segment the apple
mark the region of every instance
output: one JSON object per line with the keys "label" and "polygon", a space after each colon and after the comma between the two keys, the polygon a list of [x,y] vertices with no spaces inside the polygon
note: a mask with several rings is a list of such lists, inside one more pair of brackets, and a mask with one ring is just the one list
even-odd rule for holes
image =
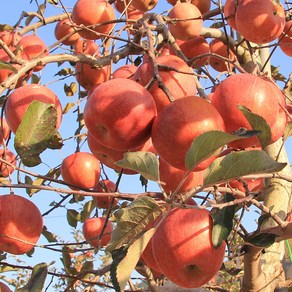
{"label": "apple", "polygon": [[[185,160],[186,154],[194,139],[201,134],[208,131],[215,130],[225,131],[225,127],[224,122],[220,114],[214,106],[208,101],[196,96],[188,96],[174,101],[168,105],[161,111],[158,114],[154,121],[151,135],[154,148],[160,157],[172,166],[186,171]],[[195,167],[194,171],[199,171],[208,167],[217,156],[214,154],[213,156],[201,162]]]}
{"label": "apple", "polygon": [[[94,188],[94,191],[104,193],[108,193],[119,192],[119,191],[115,183],[112,181],[108,179],[103,180],[99,181],[98,185]],[[113,207],[117,205],[118,200],[115,198],[114,198],[107,196],[102,196],[104,197],[98,196],[99,197],[95,196],[93,198],[95,201],[98,208],[108,209],[111,205]]]}
{"label": "apple", "polygon": [[[112,223],[108,219],[106,223],[106,217],[95,217],[93,218],[87,218],[83,224],[82,229],[85,240],[93,247],[97,247],[99,248],[104,247],[107,245],[111,238],[111,233],[113,229]],[[106,225],[105,230],[104,227],[105,223]],[[104,232],[102,234],[102,232],[104,228]]]}
{"label": "apple", "polygon": [[[195,78],[193,74],[193,70],[181,59],[174,55],[163,55],[156,58],[156,63],[162,67],[158,68],[161,80],[170,93],[174,99],[178,99],[190,95],[196,95],[196,87]],[[138,68],[134,75],[134,80],[144,86],[148,85],[154,76],[154,69],[153,64],[150,60],[143,63]],[[163,108],[171,102],[165,93],[159,86],[158,82],[156,80],[149,90],[155,101],[158,113],[159,113]],[[165,67],[169,67],[169,70],[165,68]],[[172,66],[175,70],[171,70]],[[186,72],[187,74],[182,73]]]}
{"label": "apple", "polygon": [[[47,47],[43,40],[39,37],[36,35],[24,35],[19,41],[17,46],[22,47],[23,51],[27,54],[29,60],[43,57],[49,55],[49,52],[47,51]],[[36,72],[42,70],[44,65],[40,64],[32,69]]]}
{"label": "apple", "polygon": [[169,30],[176,39],[185,40],[195,37],[200,35],[203,25],[202,15],[199,9],[194,5],[190,3],[186,2],[177,2],[173,8],[169,11],[168,17],[171,19],[168,25]]}
{"label": "apple", "polygon": [[74,5],[71,17],[73,21],[78,25],[86,27],[78,31],[81,36],[86,39],[90,39],[94,40],[102,37],[110,32],[114,26],[114,23],[107,23],[103,24],[104,22],[108,22],[112,21],[116,19],[115,13],[113,8],[108,1],[104,0],[78,0]]}
{"label": "apple", "polygon": [[0,120],[0,146],[1,144],[4,145],[5,143],[5,139],[6,141],[9,137],[11,132],[6,120],[3,116]]}
{"label": "apple", "polygon": [[135,10],[137,9],[133,6],[132,1],[119,0],[115,0],[114,2],[114,6],[118,12],[122,14],[123,13],[128,13],[130,11]]}
{"label": "apple", "polygon": [[285,12],[284,8],[280,3],[275,0],[268,0],[264,1],[260,0],[242,0],[238,1],[235,16],[237,31],[245,38],[249,41],[257,44],[261,44],[268,43],[274,40],[280,36],[283,31],[285,24]]}
{"label": "apple", "polygon": [[135,9],[146,12],[147,11],[151,10],[157,5],[158,1],[159,0],[132,0],[131,3]]}
{"label": "apple", "polygon": [[134,73],[136,72],[137,68],[137,66],[129,64],[128,64],[120,67],[115,70],[112,75],[113,75],[112,78],[128,78],[133,79]]}
{"label": "apple", "polygon": [[[242,105],[248,108],[252,112],[260,116],[266,120],[271,129],[272,134],[273,133],[273,129],[279,117],[280,108],[279,103],[279,98],[275,97],[275,91],[271,87],[271,83],[263,78],[248,73],[244,73],[230,76],[221,82],[216,88],[212,97],[212,103],[220,113],[225,123],[227,133],[232,133],[242,128],[249,130],[253,130],[247,120],[238,108],[238,105]],[[261,146],[257,137],[252,137],[250,138],[237,140],[228,144],[230,146],[236,148],[242,149],[255,146]]]}
{"label": "apple", "polygon": [[62,107],[60,102],[57,96],[52,90],[45,86],[37,84],[28,84],[20,87],[14,90],[8,97],[7,101],[5,105],[5,116],[9,127],[14,134],[17,130],[28,107],[33,100],[38,100],[38,101],[55,105],[57,112],[57,119],[56,128],[59,128],[62,120]]}
{"label": "apple", "polygon": [[224,14],[226,18],[226,20],[229,26],[230,26],[234,29],[237,30],[235,18],[236,9],[238,4],[238,1],[234,0],[226,0],[224,7]]}
{"label": "apple", "polygon": [[0,151],[0,158],[4,160],[13,165],[14,166],[11,166],[7,164],[4,163],[6,162],[0,162],[0,176],[2,177],[6,177],[10,176],[13,172],[15,168],[17,160],[16,157],[13,152],[12,152],[6,148],[6,149],[1,148]]}
{"label": "apple", "polygon": [[16,47],[18,43],[22,36],[18,33],[14,31],[1,31],[0,34],[0,39],[9,47]]}
{"label": "apple", "polygon": [[95,187],[98,183],[100,176],[100,162],[95,156],[90,153],[86,152],[77,152],[68,156],[62,161],[61,166],[61,174],[65,182],[74,186],[69,186],[70,188],[75,190],[79,188],[87,189],[91,189]]}
{"label": "apple", "polygon": [[[162,187],[164,191],[168,194],[170,194],[174,192],[180,183],[184,176],[185,176],[186,172],[180,169],[174,167],[169,164],[163,160],[159,158],[159,168],[160,180],[162,183]],[[203,184],[204,172],[205,171],[198,171],[196,172],[192,171],[187,177],[186,179],[178,191],[178,193],[182,193],[186,192],[195,187]]]}
{"label": "apple", "polygon": [[154,100],[151,94],[141,85],[130,79],[116,78],[103,83],[94,90],[89,97],[84,109],[84,120],[90,134],[96,138],[102,144],[110,148],[123,151],[127,151],[135,148],[145,143],[150,137],[152,124],[157,112]]}
{"label": "apple", "polygon": [[[230,60],[230,61],[234,61],[235,60],[235,56],[233,52],[229,49],[228,49],[227,45],[222,42],[221,40],[217,39],[213,39],[210,43],[210,51],[211,53],[219,55]],[[226,61],[214,56],[211,56],[209,62],[211,67],[215,70],[219,72],[229,71],[234,67],[231,63],[227,63]]]}
{"label": "apple", "polygon": [[73,24],[71,20],[69,18],[65,18],[67,19],[60,20],[57,24],[54,31],[55,36],[57,40],[61,40],[61,42],[62,44],[70,46],[75,44],[80,38],[80,36],[72,25]]}
{"label": "apple", "polygon": [[286,22],[283,32],[279,38],[279,46],[282,51],[287,55],[291,57],[292,57],[292,20],[290,20]]}
{"label": "apple", "polygon": [[177,40],[176,41],[179,46],[181,50],[188,59],[197,58],[192,64],[192,68],[200,67],[206,65],[209,61],[209,57],[198,58],[201,57],[199,56],[205,54],[210,53],[210,46],[203,36],[199,36],[185,41]]}
{"label": "apple", "polygon": [[11,292],[10,288],[5,284],[2,282],[0,282],[0,291],[3,292]]}
{"label": "apple", "polygon": [[0,250],[17,255],[24,254],[31,250],[37,242],[42,232],[43,226],[43,218],[37,206],[29,200],[21,196],[14,194],[6,194],[4,195],[0,195],[0,228],[1,232],[0,241]]}
{"label": "apple", "polygon": [[172,282],[181,287],[188,288],[194,288],[202,286],[212,279],[219,270],[224,260],[225,248],[226,245],[224,241],[216,250],[212,242],[212,234],[213,222],[209,211],[205,209],[183,209],[175,208],[169,213],[158,227],[152,239],[152,247],[155,260],[158,265],[161,272]]}
{"label": "apple", "polygon": [[88,54],[92,56],[98,56],[99,54],[99,47],[97,43],[94,42],[96,41],[84,39],[80,37],[74,45],[73,48],[76,54],[82,54],[80,53],[87,54]]}
{"label": "apple", "polygon": [[[191,0],[190,3],[191,3],[197,7],[200,11],[202,15],[209,11],[210,11],[211,4],[211,0]],[[175,5],[178,1],[179,0],[168,0],[166,1],[172,5]],[[179,2],[188,2],[185,0],[181,1]]]}

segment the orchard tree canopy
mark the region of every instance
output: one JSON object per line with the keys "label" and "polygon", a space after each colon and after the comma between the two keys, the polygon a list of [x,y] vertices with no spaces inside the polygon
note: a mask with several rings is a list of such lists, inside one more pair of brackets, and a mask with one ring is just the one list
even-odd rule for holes
{"label": "orchard tree canopy", "polygon": [[0,291],[202,291],[287,291],[292,285],[292,247],[291,160],[292,106],[292,4],[287,0],[193,0],[189,1],[163,0],[17,0],[3,3],[0,13],[0,86],[1,106],[0,143]]}

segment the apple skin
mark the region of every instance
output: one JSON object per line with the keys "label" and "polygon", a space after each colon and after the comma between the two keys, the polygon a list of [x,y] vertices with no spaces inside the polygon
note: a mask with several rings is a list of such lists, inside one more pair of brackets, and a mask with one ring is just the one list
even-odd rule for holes
{"label": "apple skin", "polygon": [[[210,11],[211,3],[211,1],[209,0],[191,0],[190,3],[191,3],[197,7],[200,11],[202,15],[207,12]],[[174,6],[178,1],[176,0],[167,0],[167,2]],[[188,2],[185,0],[181,1],[179,2]]]}
{"label": "apple skin", "polygon": [[[162,111],[160,111],[154,121],[152,129],[152,141],[154,148],[159,156],[168,163],[173,166],[182,170],[186,170],[185,161],[186,154],[194,139],[201,134],[208,131],[215,130],[225,131],[225,126],[222,117],[214,106],[209,102],[197,96],[188,96],[179,99],[166,106]],[[199,171],[208,167],[217,156],[214,155],[209,158],[201,162],[195,167],[194,171]]]}
{"label": "apple skin", "polygon": [[[245,117],[237,107],[238,105],[242,105],[246,107],[254,113],[259,115],[266,120],[270,127],[273,133],[273,128],[279,116],[279,103],[278,98],[275,98],[275,93],[267,81],[260,77],[247,73],[232,75],[220,83],[216,88],[212,97],[211,101],[220,113],[225,123],[226,128],[226,132],[231,133],[235,132],[240,128],[252,129]],[[228,144],[230,145],[228,146],[240,149],[256,146],[260,146],[257,136],[245,139],[237,140]],[[246,90],[242,90],[243,87]]]}
{"label": "apple skin", "polygon": [[95,33],[89,30],[84,29],[77,31],[83,38],[95,40],[100,38],[101,36],[99,33],[105,34],[109,33],[112,28],[113,28],[114,24],[110,24],[97,25],[104,22],[111,21],[116,19],[115,13],[113,8],[107,1],[103,0],[78,0],[75,4],[73,8],[72,14],[71,16],[73,21],[78,25],[91,26],[96,25],[98,26],[90,28],[96,32]]}
{"label": "apple skin", "polygon": [[101,233],[103,229],[103,227],[106,222],[106,218],[104,217],[95,217],[93,218],[89,218],[84,221],[82,228],[83,234],[87,242],[93,247],[104,247],[107,245],[111,238],[111,233],[113,229],[113,228],[112,224],[110,220],[108,220],[102,237],[101,239],[97,238]]}
{"label": "apple skin", "polygon": [[169,213],[158,227],[152,239],[152,246],[154,257],[162,273],[172,282],[181,287],[188,288],[193,288],[200,287],[212,279],[219,270],[224,260],[225,248],[226,245],[224,241],[216,250],[212,243],[212,234],[213,222],[208,210],[198,209],[183,209],[175,208]]}
{"label": "apple skin", "polygon": [[7,140],[11,132],[9,127],[5,118],[1,118],[0,121],[0,145],[4,145],[5,141],[6,140]]}
{"label": "apple skin", "polygon": [[157,5],[158,1],[159,0],[132,0],[132,2],[131,2],[134,8],[136,8],[138,10],[146,12],[147,11],[151,10]]}
{"label": "apple skin", "polygon": [[13,166],[12,166],[8,165],[3,162],[0,162],[0,176],[3,177],[7,177],[14,172],[14,166],[16,166],[17,159],[13,152],[12,152],[6,148],[6,149],[1,148],[0,151],[0,158],[3,159],[8,162],[11,163]]}
{"label": "apple skin", "polygon": [[[162,81],[175,100],[189,95],[196,95],[196,85],[194,76],[189,74],[185,74],[171,70],[165,70],[159,69],[159,75]],[[156,58],[157,65],[162,65],[172,67],[179,71],[184,72],[193,73],[193,71],[183,60],[178,57],[174,55],[163,55]],[[152,79],[154,74],[154,70],[152,62],[150,60],[145,62],[140,66],[138,68],[134,75],[134,80],[141,84],[141,85],[146,86]],[[149,90],[155,101],[158,112],[162,110],[164,107],[170,103],[170,101],[167,96],[161,88],[160,89],[156,80]]]}
{"label": "apple skin", "polygon": [[78,54],[85,53],[83,54],[88,54],[92,56],[98,56],[100,51],[99,48],[98,44],[94,41],[81,38],[79,38],[77,42],[74,44],[73,48],[75,53]]}
{"label": "apple skin", "polygon": [[18,43],[22,36],[18,33],[14,31],[1,31],[0,34],[0,39],[4,42],[5,42],[8,47],[13,46],[11,47],[16,47]]}
{"label": "apple skin", "polygon": [[[63,38],[67,36],[69,37],[66,38],[61,41],[62,44],[70,46],[75,44],[80,38],[80,36],[75,30],[72,26],[72,21],[70,21],[67,17],[66,19],[60,20],[57,24],[54,31],[55,36],[57,40],[61,40]],[[69,34],[73,33],[74,31],[75,33],[69,36],[68,36]]]}
{"label": "apple skin", "polygon": [[16,89],[10,94],[7,100],[5,107],[5,116],[9,127],[13,133],[16,133],[18,127],[21,122],[24,115],[28,107],[33,100],[37,100],[46,103],[53,104],[56,106],[57,114],[57,119],[56,128],[59,128],[62,120],[62,107],[60,102],[58,98],[54,92],[48,88],[44,86],[36,84],[27,84]]}
{"label": "apple skin", "polygon": [[[108,179],[104,179],[106,180],[101,180],[95,188],[94,191],[98,192],[107,193],[119,192],[115,183],[112,181]],[[118,201],[115,197],[114,200],[112,197],[106,196],[103,197],[99,196],[98,197],[94,196],[93,199],[95,200],[97,208],[107,209],[111,206],[116,206]]]}
{"label": "apple skin", "polygon": [[137,68],[137,66],[129,64],[128,65],[124,65],[116,69],[113,73],[113,78],[126,78],[133,79],[134,73],[136,72]]}
{"label": "apple skin", "polygon": [[235,18],[237,30],[241,35],[249,41],[254,43],[261,44],[268,43],[274,40],[279,37],[283,30],[285,25],[285,11],[282,5],[274,0],[268,0],[264,1],[260,0],[242,0],[238,2],[236,10]]}
{"label": "apple skin", "polygon": [[145,143],[150,137],[152,124],[157,112],[154,100],[151,94],[141,85],[130,79],[116,78],[105,82],[98,86],[90,95],[85,106],[84,113],[84,120],[90,134],[98,139],[100,143],[110,148],[123,151],[127,151],[135,148]]}
{"label": "apple skin", "polygon": [[10,289],[7,285],[2,282],[0,282],[0,291],[3,292],[10,292],[13,290],[10,290]]}
{"label": "apple skin", "polygon": [[[91,189],[95,187],[98,183],[100,176],[100,162],[95,156],[90,153],[86,152],[77,152],[68,156],[62,161],[61,166],[61,174],[65,182],[81,188],[87,189]],[[74,187],[68,186],[72,189],[79,189]]]}
{"label": "apple skin", "polygon": [[[17,255],[24,254],[31,250],[38,240],[42,232],[43,224],[43,218],[37,206],[29,200],[21,196],[13,194],[0,195],[0,228],[2,236],[0,236],[0,250]],[[4,236],[14,237],[10,238]]]}
{"label": "apple skin", "polygon": [[235,2],[237,0],[226,0],[224,7],[224,14],[226,18],[226,20],[229,26],[230,26],[234,29],[237,30],[235,18],[235,15],[237,6]]}
{"label": "apple skin", "polygon": [[[286,22],[283,32],[281,36],[281,41],[279,37],[280,44],[279,42],[279,45],[280,49],[287,55],[291,57],[292,57],[292,20],[290,20]],[[284,33],[284,37],[283,35]]]}
{"label": "apple skin", "polygon": [[195,37],[200,35],[203,25],[202,15],[199,9],[194,5],[190,3],[182,2],[177,2],[173,8],[169,11],[168,17],[172,19],[192,19],[185,21],[177,21],[174,23],[169,22],[168,25],[169,30],[176,39],[185,40]]}

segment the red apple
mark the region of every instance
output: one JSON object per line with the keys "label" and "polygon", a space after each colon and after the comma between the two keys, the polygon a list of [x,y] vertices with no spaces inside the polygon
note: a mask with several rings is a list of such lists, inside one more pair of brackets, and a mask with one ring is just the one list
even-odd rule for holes
{"label": "red apple", "polygon": [[21,196],[14,194],[8,194],[6,195],[0,195],[0,228],[1,232],[0,241],[0,250],[16,255],[25,254],[31,250],[37,242],[42,232],[43,226],[43,218],[37,206],[29,200]]}
{"label": "red apple", "polygon": [[0,144],[4,145],[5,141],[6,140],[7,140],[10,134],[10,129],[5,118],[1,118],[0,121]]}
{"label": "red apple", "polygon": [[152,239],[152,246],[154,257],[162,273],[172,282],[181,287],[190,288],[200,287],[212,279],[219,270],[224,260],[225,248],[226,245],[224,241],[216,250],[212,242],[212,234],[213,222],[208,210],[196,209],[181,209],[175,208],[169,213],[158,227]]}
{"label": "red apple", "polygon": [[80,39],[80,35],[77,33],[75,29],[72,25],[73,25],[72,21],[68,18],[61,20],[56,25],[54,33],[57,40],[61,40],[61,43],[65,45],[69,45],[69,46],[73,45]]}
{"label": "red apple", "polygon": [[196,6],[192,4],[187,2],[185,3],[177,2],[174,7],[170,11],[168,17],[171,19],[175,19],[167,24],[171,33],[176,39],[185,40],[195,37],[200,35],[202,29],[203,23],[202,15],[200,11]]}
{"label": "red apple", "polygon": [[109,148],[125,151],[133,149],[145,143],[150,137],[151,129],[153,121],[156,115],[156,107],[152,95],[141,85],[130,79],[116,78],[103,83],[94,90],[89,97],[85,106],[84,113],[84,120],[90,134],[98,139],[98,141]]}
{"label": "red apple", "polygon": [[[83,225],[82,229],[84,237],[89,244],[94,247],[100,247],[98,248],[104,247],[107,245],[111,238],[111,233],[113,229],[113,227],[111,221],[109,220],[106,222],[106,218],[104,217],[96,217],[92,218],[86,219]],[[106,224],[105,230],[104,228],[105,222]],[[102,233],[103,229],[104,229],[104,232]]]}
{"label": "red apple", "polygon": [[234,29],[237,30],[235,18],[235,16],[237,5],[238,2],[235,0],[226,0],[224,7],[224,14],[226,18],[227,23]]}
{"label": "red apple", "polygon": [[285,12],[284,8],[281,4],[274,0],[242,0],[239,1],[236,9],[235,18],[237,30],[241,35],[249,41],[259,44],[269,43],[279,37],[283,30],[285,25]]}
{"label": "red apple", "polygon": [[128,78],[133,79],[134,73],[136,72],[137,68],[137,66],[129,64],[128,65],[124,65],[116,69],[113,73],[113,78]]}
{"label": "red apple", "polygon": [[88,54],[94,56],[98,56],[99,54],[99,47],[97,43],[94,42],[96,41],[79,38],[77,42],[74,45],[74,50],[76,54],[82,54],[80,53]]}
{"label": "red apple", "polygon": [[89,153],[85,152],[77,152],[68,156],[62,161],[61,166],[61,174],[65,182],[74,186],[69,186],[70,188],[75,189],[81,188],[88,189],[94,188],[98,183],[100,176],[100,163],[98,159],[93,155]]}
{"label": "red apple", "polygon": [[[200,11],[202,15],[209,11],[211,6],[211,0],[191,0],[190,3],[191,3],[197,7]],[[168,0],[166,1],[172,5],[175,5],[178,1],[179,0]],[[185,0],[181,1],[179,2],[189,2]]]}
{"label": "red apple", "polygon": [[280,43],[279,44],[280,49],[287,55],[291,57],[292,57],[292,20],[290,20],[286,22],[283,32],[280,37],[279,40]]}
{"label": "red apple", "polygon": [[10,292],[13,290],[10,290],[10,289],[7,285],[2,282],[0,282],[0,291],[3,292]]}
{"label": "red apple", "polygon": [[57,119],[56,128],[59,128],[62,120],[62,107],[60,102],[58,98],[53,91],[48,88],[48,87],[36,84],[29,84],[20,87],[14,90],[9,96],[5,105],[5,114],[6,120],[12,132],[16,133],[18,127],[21,122],[24,115],[28,107],[33,100],[38,100],[38,101],[55,105],[57,112]]}
{"label": "red apple", "polygon": [[147,11],[151,10],[157,5],[158,1],[159,0],[132,0],[131,3],[135,9],[146,12]]}
{"label": "red apple", "polygon": [[[208,131],[215,130],[225,131],[225,128],[223,120],[220,114],[211,103],[197,96],[189,96],[176,100],[160,111],[154,121],[152,129],[152,143],[159,156],[168,163],[174,167],[184,170],[186,169],[185,162],[185,156],[194,139],[201,134]],[[208,167],[216,157],[216,155],[214,155],[209,158],[201,162],[194,170],[197,171],[202,170]]]}
{"label": "red apple", "polygon": [[[106,179],[105,180],[101,180],[95,188],[94,191],[104,193],[108,193],[119,192],[119,191],[116,185],[113,181]],[[107,196],[102,196],[104,197],[98,196],[94,196],[93,198],[95,201],[98,208],[108,209],[111,206],[116,206],[118,201],[116,198],[114,198]]]}
{"label": "red apple", "polygon": [[[164,66],[159,68],[159,75],[162,81],[174,99],[178,99],[190,95],[196,95],[196,85],[194,76],[193,71],[183,60],[178,57],[174,55],[163,55],[156,58],[157,65]],[[145,86],[151,81],[154,76],[154,70],[153,65],[151,61],[146,61],[139,67],[134,75],[134,79],[142,85]],[[158,82],[156,80],[149,90],[153,97],[155,101],[158,113],[162,109],[171,102],[165,93],[159,86]],[[171,70],[171,67],[175,69],[176,70]],[[169,67],[169,70],[165,68],[165,67]],[[182,73],[185,72],[186,74]]]}
{"label": "red apple", "polygon": [[0,39],[4,42],[5,42],[8,47],[16,47],[18,43],[21,38],[21,35],[18,33],[14,31],[1,31],[0,34]]}
{"label": "red apple", "polygon": [[6,162],[0,162],[0,176],[3,177],[7,177],[12,174],[15,168],[17,160],[16,157],[13,152],[9,151],[11,150],[1,148],[0,151],[0,158],[4,160],[13,165],[14,166],[11,166],[7,164],[4,163]]}
{"label": "red apple", "polygon": [[108,22],[112,21],[116,19],[115,13],[113,7],[105,0],[78,0],[75,4],[73,8],[72,15],[71,14],[72,19],[77,25],[81,25],[87,27],[80,30],[78,32],[83,38],[95,40],[109,33],[114,25],[113,23],[101,24],[104,22]]}

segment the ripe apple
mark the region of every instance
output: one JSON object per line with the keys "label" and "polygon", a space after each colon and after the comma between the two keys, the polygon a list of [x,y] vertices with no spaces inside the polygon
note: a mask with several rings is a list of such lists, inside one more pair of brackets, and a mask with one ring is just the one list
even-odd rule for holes
{"label": "ripe apple", "polygon": [[61,20],[56,25],[54,33],[57,40],[61,40],[61,42],[62,44],[70,46],[75,44],[80,38],[80,36],[72,25],[72,21],[68,18]]}
{"label": "ripe apple", "polygon": [[108,1],[104,0],[78,0],[75,4],[71,15],[72,19],[77,25],[86,26],[77,32],[85,39],[91,39],[93,40],[98,39],[104,35],[108,34],[110,32],[114,25],[113,23],[101,24],[104,22],[108,22],[112,21],[116,19],[115,13],[113,8]]}
{"label": "ripe apple", "polygon": [[[190,3],[191,3],[197,7],[200,11],[202,15],[209,11],[210,11],[211,4],[211,0],[191,0]],[[166,1],[172,5],[175,5],[178,1],[179,0],[168,0]],[[181,1],[179,2],[188,2],[185,0]]]}
{"label": "ripe apple", "polygon": [[[94,191],[104,193],[108,193],[119,192],[115,183],[112,181],[108,179],[104,179],[106,180],[101,180],[95,188]],[[111,206],[116,206],[118,201],[116,198],[114,198],[107,196],[102,196],[104,197],[98,196],[99,197],[94,196],[93,198],[95,201],[98,208],[108,209]]]}
{"label": "ripe apple", "polygon": [[114,2],[114,6],[116,10],[120,13],[125,13],[137,9],[133,6],[132,1],[116,0]]}
{"label": "ripe apple", "polygon": [[170,11],[168,15],[169,18],[175,20],[168,23],[168,27],[171,33],[176,39],[185,40],[195,37],[200,35],[203,25],[202,15],[199,9],[194,5],[190,3],[186,2],[177,2],[173,8]]}
{"label": "ripe apple", "polygon": [[86,152],[77,152],[68,156],[62,161],[61,166],[61,174],[65,182],[74,186],[69,186],[70,188],[75,190],[79,188],[90,189],[95,187],[98,183],[100,176],[100,162],[95,156],[90,153]]}
{"label": "ripe apple", "polygon": [[[196,96],[188,96],[174,101],[168,105],[161,111],[158,114],[154,121],[151,134],[153,146],[161,158],[171,165],[182,170],[186,170],[185,161],[186,154],[194,139],[201,134],[208,131],[215,130],[225,131],[225,128],[223,120],[220,114],[214,106],[208,101]],[[194,170],[195,171],[203,170],[209,166],[216,157],[216,155],[214,155],[209,158],[201,162]]]}
{"label": "ripe apple", "polygon": [[[235,60],[235,56],[233,52],[229,49],[228,48],[226,44],[224,44],[221,40],[217,39],[213,39],[210,43],[210,51],[211,53],[219,55],[230,60],[230,61],[234,61]],[[231,63],[227,63],[226,61],[221,59],[214,56],[211,56],[209,62],[211,67],[215,70],[219,72],[229,71],[234,67]]]}
{"label": "ripe apple", "polygon": [[226,0],[224,7],[224,14],[226,18],[226,20],[229,26],[230,26],[234,29],[237,30],[235,18],[235,16],[237,5],[237,1],[235,0]]}
{"label": "ripe apple", "polygon": [[134,73],[136,72],[137,68],[137,66],[129,64],[128,65],[124,65],[116,69],[113,73],[112,79],[113,78],[126,78],[133,79]]}
{"label": "ripe apple", "polygon": [[0,250],[13,254],[19,255],[26,253],[31,250],[38,240],[42,232],[43,226],[43,218],[37,206],[29,200],[21,196],[14,194],[8,194],[4,195],[0,195],[0,228],[1,232],[0,241]]}
{"label": "ripe apple", "polygon": [[0,120],[0,145],[3,145],[8,138],[10,134],[10,129],[5,118],[3,116]]}
{"label": "ripe apple", "polygon": [[[275,92],[271,87],[270,83],[263,78],[248,73],[232,75],[220,83],[216,88],[212,98],[212,103],[217,109],[221,115],[225,123],[227,133],[232,133],[243,127],[248,130],[252,129],[247,120],[238,108],[238,105],[242,105],[248,108],[252,112],[260,116],[266,120],[270,127],[273,134],[273,128],[279,116],[279,99],[275,96]],[[261,146],[256,136],[246,139],[242,139],[229,143],[229,146],[241,149],[254,146]]]}
{"label": "ripe apple", "polygon": [[[19,40],[18,45],[20,48],[21,46],[23,50],[27,55],[30,60],[33,59],[40,58],[49,55],[49,52],[47,51],[47,47],[43,40],[41,38],[36,35],[25,35]],[[33,71],[37,72],[44,68],[42,64],[41,64],[34,67]]]}
{"label": "ripe apple", "polygon": [[281,4],[274,0],[268,0],[264,1],[260,0],[243,0],[239,1],[236,9],[235,18],[237,30],[241,35],[249,41],[259,44],[269,43],[279,37],[283,30],[285,25],[285,12],[284,8]]}
{"label": "ripe apple", "polygon": [[[210,53],[210,46],[204,37],[199,36],[185,41],[177,40],[176,41],[178,44],[181,50],[188,59],[199,57],[200,55]],[[206,65],[209,61],[209,57],[202,57],[204,58],[199,58],[195,60],[192,64],[192,67],[195,68],[199,66],[200,67]]]}
{"label": "ripe apple", "polygon": [[141,85],[130,79],[116,78],[103,83],[94,90],[89,97],[85,106],[84,113],[84,120],[90,134],[98,139],[98,141],[109,148],[125,151],[133,149],[145,143],[150,137],[151,129],[153,121],[157,113],[155,103],[151,94]]}
{"label": "ripe apple", "polygon": [[0,34],[0,39],[4,42],[5,42],[8,47],[16,47],[17,45],[17,44],[21,38],[21,35],[18,33],[14,31],[1,31]]}
{"label": "ripe apple", "polygon": [[[180,169],[174,167],[169,164],[163,160],[159,158],[159,168],[160,180],[163,184],[162,185],[163,190],[168,194],[170,194],[175,191],[178,186],[185,175],[186,172]],[[196,186],[201,185],[203,184],[204,172],[205,171],[198,171],[196,172],[192,171],[187,177],[186,179],[178,191],[178,193],[183,193],[188,191]]]}
{"label": "ripe apple", "polygon": [[291,57],[292,55],[292,20],[290,20],[286,22],[283,32],[280,37],[279,40],[280,43],[279,44],[280,49],[287,55]]}
{"label": "ripe apple", "polygon": [[13,152],[9,151],[11,150],[1,148],[0,151],[0,158],[4,160],[13,165],[13,166],[11,166],[7,164],[4,162],[0,162],[0,176],[3,177],[7,177],[12,174],[15,168],[13,167],[14,166],[16,166],[17,159]]}
{"label": "ripe apple", "polygon": [[[104,217],[93,217],[95,218],[90,218],[85,220],[82,227],[84,237],[89,244],[94,247],[100,247],[98,248],[104,247],[107,245],[111,238],[111,233],[113,229],[113,227],[111,221],[109,220],[106,222],[106,218]],[[101,234],[103,230],[105,223],[106,223],[106,226],[102,235],[101,237]]]}
{"label": "ripe apple", "polygon": [[38,100],[38,101],[55,105],[57,112],[57,119],[56,128],[59,128],[62,120],[62,107],[60,102],[58,98],[54,92],[47,87],[42,85],[34,84],[27,84],[16,89],[10,94],[5,105],[5,116],[9,127],[13,133],[16,133],[18,127],[21,122],[24,115],[28,107],[33,100]]}
{"label": "ripe apple", "polygon": [[224,260],[225,248],[226,245],[224,241],[216,250],[212,242],[212,234],[213,222],[208,210],[204,209],[183,209],[175,208],[169,213],[158,227],[152,239],[152,246],[154,257],[162,273],[172,282],[179,286],[187,288],[193,288],[202,286],[212,279],[219,270]]}
{"label": "ripe apple", "polygon": [[73,47],[76,54],[82,54],[80,53],[88,54],[92,56],[98,56],[99,54],[99,47],[97,43],[94,42],[96,41],[84,39],[83,38],[79,38],[77,42],[75,43]]}
{"label": "ripe apple", "polygon": [[10,288],[5,284],[2,282],[0,282],[0,291],[3,292],[11,292]]}
{"label": "ripe apple", "polygon": [[157,5],[158,1],[159,0],[132,0],[131,3],[135,9],[146,12],[147,11],[151,10]]}
{"label": "ripe apple", "polygon": [[[193,71],[183,60],[178,57],[174,55],[163,55],[156,58],[156,63],[164,68],[159,67],[159,75],[162,81],[174,99],[178,99],[190,95],[196,95],[196,85],[194,76]],[[134,80],[141,84],[141,85],[145,86],[151,81],[154,76],[154,69],[152,61],[147,61],[140,65],[134,75]],[[162,109],[171,102],[165,93],[159,86],[158,82],[156,80],[149,90],[155,101],[158,113]],[[171,67],[169,70],[165,69],[164,67]],[[171,70],[172,66],[175,70]],[[186,72],[187,74],[181,73]]]}

